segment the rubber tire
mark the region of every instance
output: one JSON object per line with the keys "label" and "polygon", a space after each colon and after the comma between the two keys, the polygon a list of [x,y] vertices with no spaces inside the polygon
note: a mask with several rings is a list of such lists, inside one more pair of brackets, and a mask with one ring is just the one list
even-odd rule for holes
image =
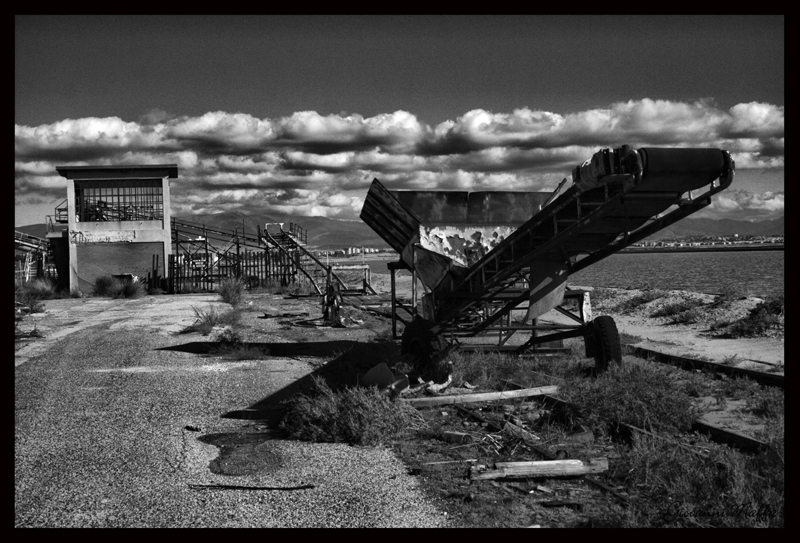
{"label": "rubber tire", "polygon": [[408,326],[406,326],[401,337],[401,354],[412,354],[421,364],[426,364],[436,362],[441,353],[447,349],[448,344],[443,338],[431,332],[430,329],[435,324],[420,317],[416,317]]}
{"label": "rubber tire", "polygon": [[597,374],[607,370],[610,362],[618,364],[622,363],[622,351],[620,339],[616,324],[612,317],[608,316],[602,316],[595,318],[592,322],[596,341],[595,354],[595,369]]}

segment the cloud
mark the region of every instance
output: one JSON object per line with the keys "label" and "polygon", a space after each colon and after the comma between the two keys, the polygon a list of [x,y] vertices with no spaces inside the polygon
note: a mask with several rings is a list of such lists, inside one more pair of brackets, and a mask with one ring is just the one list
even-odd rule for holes
{"label": "cloud", "polygon": [[[313,111],[300,111],[285,117],[263,120],[243,112],[212,111],[196,117],[177,117],[161,110],[152,110],[133,123],[116,117],[71,119],[34,127],[15,125],[15,187],[20,196],[63,198],[65,180],[55,173],[56,165],[179,164],[179,178],[172,181],[172,202],[176,211],[208,209],[214,206],[246,206],[257,202],[264,211],[308,213],[356,219],[370,182],[377,177],[392,189],[459,190],[550,190],[599,149],[629,144],[635,147],[714,147],[730,150],[739,170],[784,170],[784,107],[754,102],[738,104],[727,110],[719,109],[711,99],[683,102],[644,98],[613,103],[605,107],[563,114],[524,107],[506,113],[475,109],[435,126],[428,126],[411,113],[402,110],[366,117],[356,114],[322,115]],[[748,209],[762,213],[778,213],[776,197],[747,201],[739,197],[720,200],[712,210],[718,214]]]}
{"label": "cloud", "polygon": [[759,194],[740,189],[726,191],[719,194],[712,200],[712,204],[694,216],[710,218],[729,218],[739,220],[747,220],[776,218],[784,214],[784,192],[775,192],[769,191]]}

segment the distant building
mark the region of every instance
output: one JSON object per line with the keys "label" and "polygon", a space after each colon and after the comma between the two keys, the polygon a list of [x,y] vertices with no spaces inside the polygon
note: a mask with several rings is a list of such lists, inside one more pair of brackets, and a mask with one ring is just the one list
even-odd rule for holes
{"label": "distant building", "polygon": [[68,223],[67,231],[48,233],[61,283],[70,289],[91,290],[97,277],[105,275],[118,276],[134,276],[144,279],[149,271],[160,277],[167,277],[166,261],[171,253],[169,178],[177,178],[177,164],[159,164],[155,165],[90,166],[58,166],[56,171],[68,180],[66,206],[56,210],[56,222]]}

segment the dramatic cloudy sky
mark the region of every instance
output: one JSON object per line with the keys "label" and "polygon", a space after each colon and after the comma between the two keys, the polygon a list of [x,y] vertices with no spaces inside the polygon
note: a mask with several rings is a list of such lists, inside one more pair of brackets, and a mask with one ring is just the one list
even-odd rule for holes
{"label": "dramatic cloudy sky", "polygon": [[695,217],[754,219],[776,218],[784,213],[784,16],[16,16],[15,21],[15,225],[40,223],[66,195],[66,181],[54,171],[60,165],[142,164],[178,163],[180,177],[172,182],[172,212],[179,216],[234,209],[253,214],[285,213],[357,220],[369,183],[376,177],[392,189],[489,190],[551,190],[578,165],[602,147],[634,146],[715,147],[730,150],[738,167],[733,187]]}

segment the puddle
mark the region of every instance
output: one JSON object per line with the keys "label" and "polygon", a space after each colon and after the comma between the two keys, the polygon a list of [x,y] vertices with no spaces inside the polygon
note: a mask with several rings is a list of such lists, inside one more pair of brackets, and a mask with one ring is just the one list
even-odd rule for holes
{"label": "puddle", "polygon": [[237,476],[264,473],[273,473],[283,466],[280,454],[273,450],[272,433],[266,433],[220,433],[206,435],[198,438],[201,442],[213,445],[219,448],[219,454],[217,458],[210,462],[209,467],[212,472],[219,475]]}

